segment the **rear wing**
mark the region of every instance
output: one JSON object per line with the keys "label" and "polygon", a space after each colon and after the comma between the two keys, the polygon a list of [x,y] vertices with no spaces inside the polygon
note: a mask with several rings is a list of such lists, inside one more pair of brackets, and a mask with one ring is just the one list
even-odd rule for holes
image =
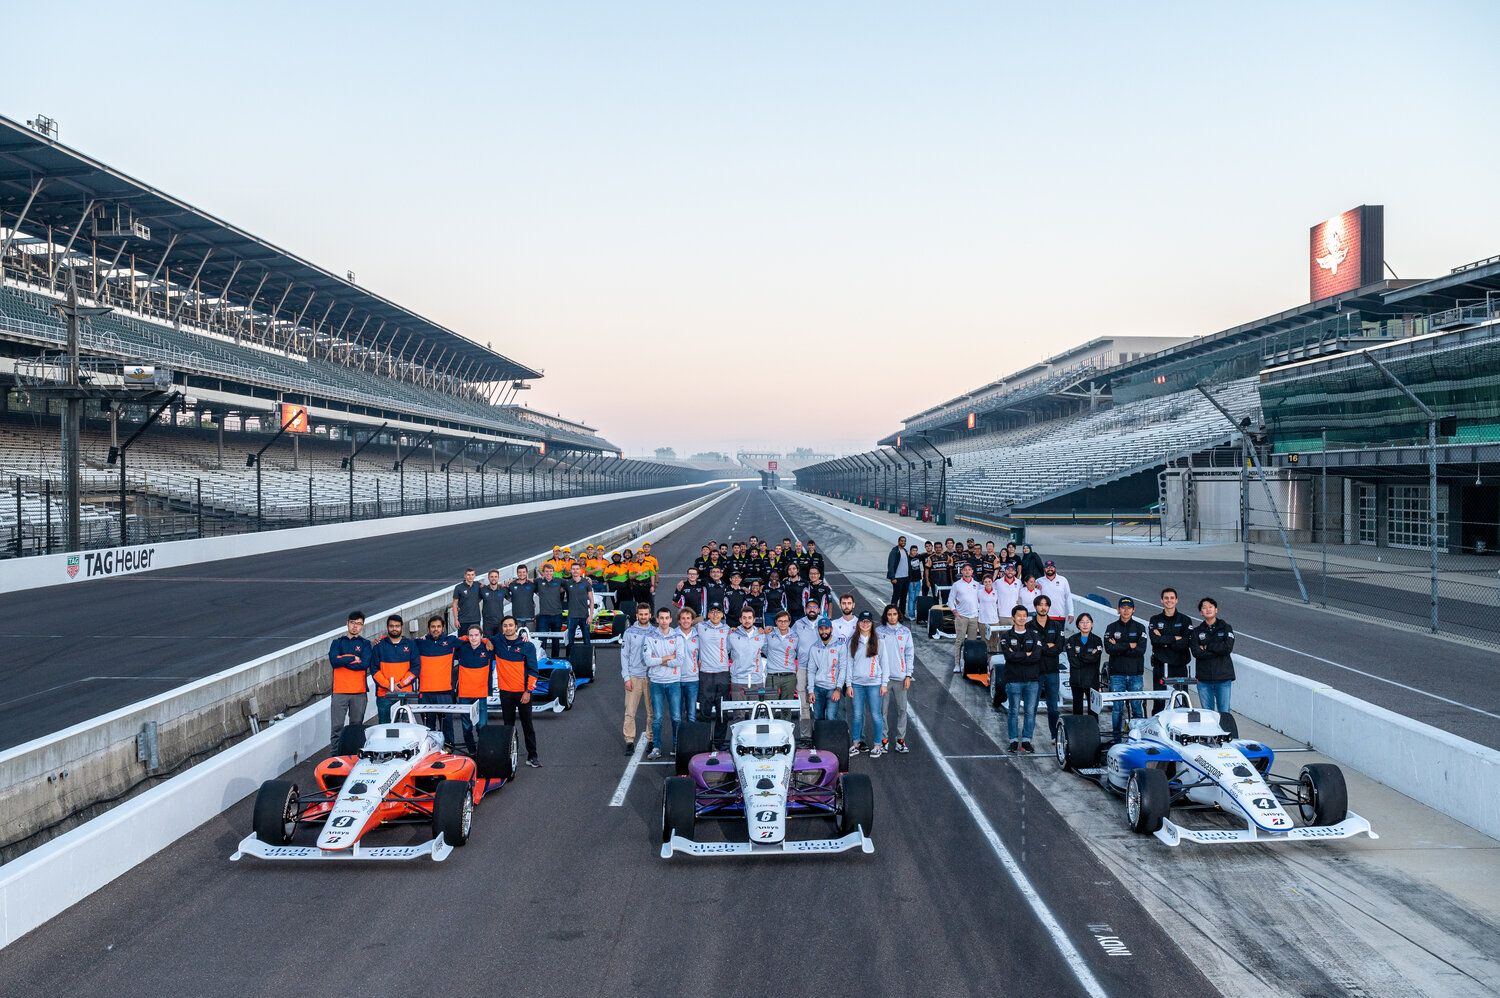
{"label": "rear wing", "polygon": [[721,711],[753,711],[758,705],[764,705],[773,710],[799,711],[802,703],[794,699],[789,700],[721,700],[720,705]]}
{"label": "rear wing", "polygon": [[1186,701],[1186,694],[1179,690],[1128,692],[1110,692],[1091,689],[1089,693],[1090,709],[1096,714],[1102,714],[1104,707],[1115,703],[1146,702],[1158,702],[1175,704],[1174,698],[1181,696]]}
{"label": "rear wing", "polygon": [[479,722],[479,700],[471,703],[461,704],[426,704],[405,702],[395,706],[392,711],[392,719],[399,723],[403,716],[413,723],[420,723],[419,718],[425,716],[451,715],[461,717],[466,717],[476,726]]}

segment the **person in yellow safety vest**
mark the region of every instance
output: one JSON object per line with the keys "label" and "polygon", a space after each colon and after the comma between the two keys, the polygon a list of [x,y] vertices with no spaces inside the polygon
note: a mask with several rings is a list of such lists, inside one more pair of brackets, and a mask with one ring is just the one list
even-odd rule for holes
{"label": "person in yellow safety vest", "polygon": [[625,590],[628,579],[628,571],[620,552],[616,551],[612,553],[610,561],[606,563],[603,572],[603,577],[610,592],[616,594],[617,600],[625,598],[622,594]]}
{"label": "person in yellow safety vest", "polygon": [[567,575],[573,561],[570,548],[566,547],[560,548],[554,545],[553,556],[548,563],[553,566],[555,575],[562,578]]}
{"label": "person in yellow safety vest", "polygon": [[623,552],[623,562],[626,574],[626,578],[622,588],[622,599],[629,599],[641,602],[637,594],[636,581],[641,568],[640,564],[632,549],[626,548]]}
{"label": "person in yellow safety vest", "polygon": [[653,569],[646,549],[642,548],[641,552],[637,554],[631,563],[630,576],[630,587],[634,598],[639,602],[651,602],[652,595]]}
{"label": "person in yellow safety vest", "polygon": [[586,574],[593,585],[596,592],[601,592],[607,590],[605,571],[610,563],[601,547],[597,548],[586,558],[585,567]]}
{"label": "person in yellow safety vest", "polygon": [[639,601],[651,602],[656,590],[659,573],[659,561],[651,553],[651,544],[647,542],[642,544],[638,560],[642,567],[642,575],[646,584],[644,588],[640,589],[637,595]]}

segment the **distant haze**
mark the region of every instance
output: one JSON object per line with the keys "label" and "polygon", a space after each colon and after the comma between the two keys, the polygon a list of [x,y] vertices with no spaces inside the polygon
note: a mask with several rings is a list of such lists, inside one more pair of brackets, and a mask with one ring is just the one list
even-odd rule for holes
{"label": "distant haze", "polygon": [[1385,204],[1387,260],[1402,278],[1431,276],[1500,250],[1494,40],[1500,36],[1500,3],[1411,4],[879,4],[154,4],[5,4],[6,115],[57,117],[64,142],[253,232],[547,373],[525,401],[588,422],[628,451],[867,446],[905,416],[1094,335],[1210,333],[1305,301],[1307,227],[1360,202]]}

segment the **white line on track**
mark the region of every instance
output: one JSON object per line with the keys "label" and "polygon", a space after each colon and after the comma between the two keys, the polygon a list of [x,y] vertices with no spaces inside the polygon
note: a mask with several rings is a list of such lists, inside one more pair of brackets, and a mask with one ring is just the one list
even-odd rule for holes
{"label": "white line on track", "polygon": [[1089,968],[1084,958],[1064,932],[1058,920],[1042,899],[975,799],[959,778],[945,756],[934,741],[916,711],[909,709],[908,716],[917,733],[928,747],[939,768],[961,800],[1002,865],[1044,928],[1084,991],[1095,998],[1107,998],[1107,993]]}
{"label": "white line on track", "polygon": [[636,742],[636,747],[615,791],[610,803],[611,808],[623,806],[635,774],[642,763],[648,738],[639,737]]}
{"label": "white line on track", "polygon": [[[1500,721],[1500,714],[1495,713],[1372,673],[1349,666],[1296,648],[1258,637],[1242,630],[1237,633],[1254,641],[1298,655],[1314,661],[1384,683],[1446,704],[1464,709]],[[1136,603],[1160,608],[1160,604],[1137,598]],[[1104,587],[1099,587],[1105,592],[1121,596],[1129,595]]]}
{"label": "white line on track", "polygon": [[786,526],[789,533],[794,542],[800,540],[794,529],[778,505],[770,497],[768,491],[767,498]]}
{"label": "white line on track", "polygon": [[949,755],[944,758],[951,760],[999,759],[1011,758],[1011,755],[1001,754],[976,754],[972,755]]}

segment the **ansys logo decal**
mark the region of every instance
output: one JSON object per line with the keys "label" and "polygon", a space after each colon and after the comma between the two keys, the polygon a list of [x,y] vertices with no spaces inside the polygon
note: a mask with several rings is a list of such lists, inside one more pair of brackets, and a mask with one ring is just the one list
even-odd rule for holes
{"label": "ansys logo decal", "polygon": [[1333,275],[1337,275],[1339,267],[1348,257],[1349,253],[1342,228],[1335,225],[1330,225],[1325,241],[1326,254],[1314,258],[1320,268],[1330,271]]}
{"label": "ansys logo decal", "polygon": [[78,575],[80,568],[80,556],[75,554],[68,557],[67,564],[67,573],[70,579],[74,578]]}

